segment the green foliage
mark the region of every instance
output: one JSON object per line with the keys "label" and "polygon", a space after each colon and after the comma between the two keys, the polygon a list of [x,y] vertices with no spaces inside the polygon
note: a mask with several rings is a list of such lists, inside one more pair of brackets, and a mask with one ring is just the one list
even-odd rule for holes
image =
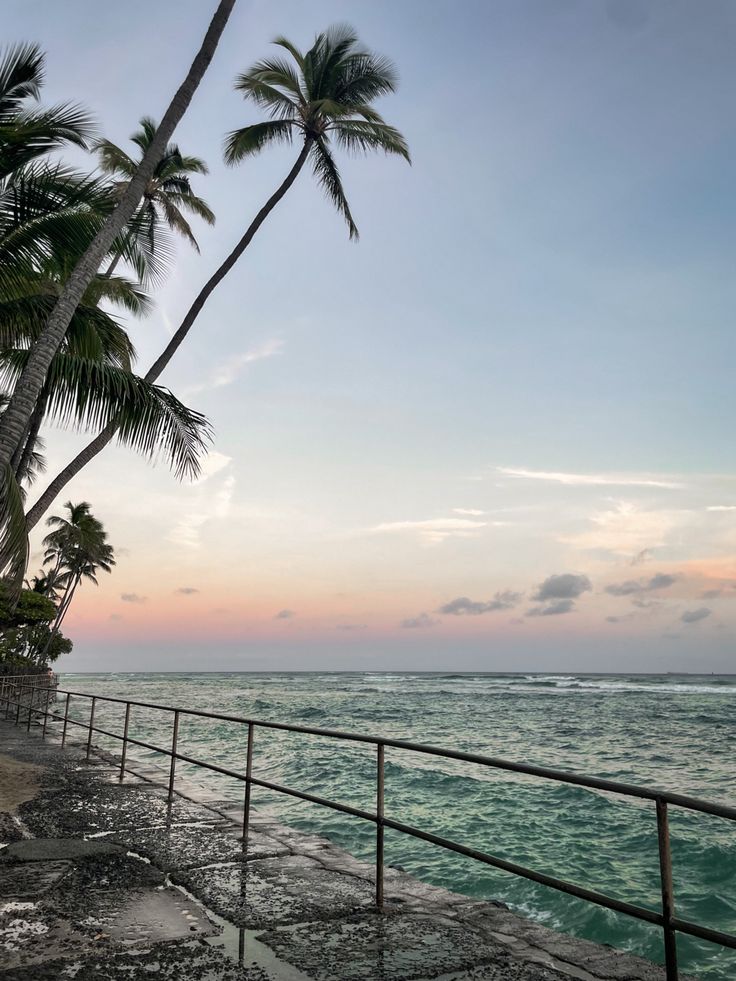
{"label": "green foliage", "polygon": [[54,662],[59,656],[72,650],[72,642],[57,631],[53,635],[51,625],[57,614],[56,606],[50,598],[32,589],[23,589],[18,597],[12,583],[0,582],[0,664],[24,668]]}

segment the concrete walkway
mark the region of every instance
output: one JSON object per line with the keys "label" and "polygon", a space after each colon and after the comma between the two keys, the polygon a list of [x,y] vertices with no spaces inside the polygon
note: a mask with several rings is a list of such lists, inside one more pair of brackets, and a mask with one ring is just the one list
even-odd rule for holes
{"label": "concrete walkway", "polygon": [[143,778],[152,774],[141,767],[120,786],[111,758],[94,755],[88,764],[78,746],[60,750],[57,739],[0,721],[0,844],[0,961],[0,977],[6,981],[113,981],[206,981],[404,981],[424,979],[458,981],[663,981],[664,971],[639,958],[560,934],[511,913],[504,905],[482,902],[426,885],[395,869],[386,870],[386,910],[379,914],[373,907],[373,869],[321,838],[302,834],[272,822],[253,820],[246,857],[238,833],[243,810],[192,791],[192,799],[177,794],[170,807],[164,792]]}

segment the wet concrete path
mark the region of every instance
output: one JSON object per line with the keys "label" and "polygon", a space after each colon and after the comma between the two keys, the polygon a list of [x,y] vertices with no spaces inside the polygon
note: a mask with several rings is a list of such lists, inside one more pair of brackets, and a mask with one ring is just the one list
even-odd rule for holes
{"label": "wet concrete path", "polygon": [[[149,782],[153,772],[141,766],[120,785],[111,757],[93,755],[88,763],[80,747],[60,749],[57,738],[0,721],[0,768],[6,791],[0,802],[0,912],[0,978],[10,981],[73,979],[80,981],[363,981],[565,981],[663,981],[663,970],[639,958],[557,933],[514,914],[500,904],[481,902],[421,883],[399,870],[386,870],[386,909],[379,914],[374,907],[373,869],[323,839],[253,817],[246,855],[239,834],[242,810],[192,790],[192,799],[177,794],[170,806],[164,791]],[[14,780],[25,789],[13,800],[8,794]]]}

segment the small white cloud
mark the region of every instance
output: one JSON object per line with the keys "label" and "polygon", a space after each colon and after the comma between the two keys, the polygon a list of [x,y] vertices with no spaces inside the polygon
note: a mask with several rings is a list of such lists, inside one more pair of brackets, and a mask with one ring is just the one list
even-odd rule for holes
{"label": "small white cloud", "polygon": [[553,482],[569,486],[624,486],[675,489],[683,488],[684,484],[645,475],[607,474],[579,474],[573,473],[537,471],[520,468],[498,467],[497,471],[507,476],[542,481]]}
{"label": "small white cloud", "polygon": [[714,505],[706,507],[707,512],[729,512],[736,511],[736,505]]}
{"label": "small white cloud", "polygon": [[484,511],[479,509],[467,508],[453,508],[453,513],[465,516],[477,517],[485,515],[487,513]]}

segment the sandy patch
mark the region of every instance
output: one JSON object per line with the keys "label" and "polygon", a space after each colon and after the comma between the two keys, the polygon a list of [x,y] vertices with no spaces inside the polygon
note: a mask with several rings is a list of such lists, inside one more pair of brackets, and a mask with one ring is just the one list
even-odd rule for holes
{"label": "sandy patch", "polygon": [[13,811],[18,805],[35,797],[39,788],[39,779],[44,768],[34,764],[19,762],[3,754],[0,754],[0,811]]}

